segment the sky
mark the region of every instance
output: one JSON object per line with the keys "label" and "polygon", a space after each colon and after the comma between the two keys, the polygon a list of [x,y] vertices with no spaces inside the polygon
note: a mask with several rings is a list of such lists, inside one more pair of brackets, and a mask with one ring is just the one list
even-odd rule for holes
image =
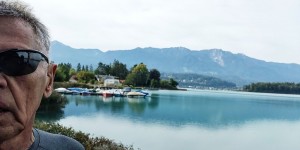
{"label": "sky", "polygon": [[241,53],[251,57],[267,61],[289,63],[300,63],[300,0],[23,0],[32,7],[37,16],[49,29],[52,40],[56,40],[75,48],[95,48],[103,51],[114,50],[126,50],[133,49],[137,47],[154,47],[158,48],[179,47],[185,47],[192,50],[215,49],[213,48],[221,49],[235,53]]}

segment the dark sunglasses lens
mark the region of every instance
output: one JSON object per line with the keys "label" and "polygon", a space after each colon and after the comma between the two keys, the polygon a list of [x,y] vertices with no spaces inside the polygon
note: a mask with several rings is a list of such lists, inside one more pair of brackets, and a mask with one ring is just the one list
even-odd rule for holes
{"label": "dark sunglasses lens", "polygon": [[0,56],[0,60],[1,64],[0,64],[2,72],[10,76],[17,76],[26,75],[31,73],[35,71],[41,59],[40,58],[41,56],[37,53],[31,53],[19,51],[6,51],[8,52],[3,52]]}

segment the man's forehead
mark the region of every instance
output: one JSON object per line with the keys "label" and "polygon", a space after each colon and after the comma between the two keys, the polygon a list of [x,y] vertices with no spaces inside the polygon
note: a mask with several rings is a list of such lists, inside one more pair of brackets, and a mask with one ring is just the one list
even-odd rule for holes
{"label": "man's forehead", "polygon": [[19,48],[20,49],[36,49],[36,43],[34,35],[32,28],[28,25],[22,20],[16,18],[0,16],[0,52],[2,48],[3,49]]}

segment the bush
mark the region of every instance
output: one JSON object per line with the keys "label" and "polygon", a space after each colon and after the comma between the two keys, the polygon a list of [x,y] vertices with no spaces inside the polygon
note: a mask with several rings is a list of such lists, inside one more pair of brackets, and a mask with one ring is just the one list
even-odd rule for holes
{"label": "bush", "polygon": [[64,108],[64,107],[67,102],[67,99],[59,93],[55,91],[53,91],[51,95],[47,98],[43,97],[41,103],[40,107],[51,105],[61,106],[59,107],[63,108]]}
{"label": "bush", "polygon": [[68,100],[62,95],[54,91],[53,92],[51,96],[47,98],[43,97],[41,101],[41,103],[37,111],[36,116],[36,117],[41,119],[42,118],[51,121],[56,121],[62,118],[64,114],[63,108],[65,108],[65,106],[68,102]]}
{"label": "bush", "polygon": [[87,134],[80,131],[76,131],[70,127],[68,128],[61,125],[57,123],[48,123],[39,121],[35,121],[35,123],[34,127],[44,131],[56,134],[61,134],[72,138],[76,140],[82,144],[85,148],[87,150],[133,150],[135,149],[131,146],[124,146],[123,144],[119,143],[119,144],[114,142],[111,140],[104,137],[91,137],[90,134]]}

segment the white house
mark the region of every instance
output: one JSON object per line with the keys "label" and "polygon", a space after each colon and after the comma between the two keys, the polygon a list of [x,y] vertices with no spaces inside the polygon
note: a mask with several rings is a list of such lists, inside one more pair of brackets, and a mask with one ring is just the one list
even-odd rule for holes
{"label": "white house", "polygon": [[105,79],[104,82],[104,86],[109,87],[114,87],[122,85],[121,84],[119,80],[117,79]]}

